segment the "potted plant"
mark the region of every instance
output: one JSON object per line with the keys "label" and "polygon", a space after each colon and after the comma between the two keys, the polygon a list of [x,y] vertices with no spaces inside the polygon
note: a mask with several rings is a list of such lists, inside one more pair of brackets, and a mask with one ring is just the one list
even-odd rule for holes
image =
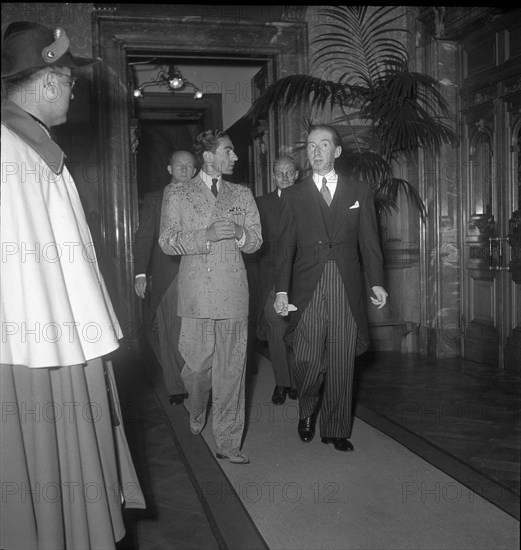
{"label": "potted plant", "polygon": [[[398,209],[398,197],[401,189],[417,208],[424,222],[426,214],[425,206],[416,189],[407,180],[393,176],[393,165],[406,159],[420,147],[435,152],[444,144],[457,144],[456,133],[442,120],[449,115],[448,105],[441,92],[440,83],[430,76],[410,70],[407,49],[396,33],[404,35],[410,31],[397,24],[401,16],[396,16],[395,7],[329,6],[320,10],[319,15],[328,18],[328,22],[317,25],[322,34],[311,41],[317,48],[311,61],[315,68],[326,67],[322,72],[324,77],[298,74],[284,77],[268,87],[254,103],[247,116],[255,120],[260,119],[271,106],[285,113],[299,106],[311,108],[320,115],[329,109],[333,123],[343,134],[343,165],[351,171],[353,176],[370,182],[374,193],[377,212]],[[332,72],[336,77],[334,81],[326,79]]]}

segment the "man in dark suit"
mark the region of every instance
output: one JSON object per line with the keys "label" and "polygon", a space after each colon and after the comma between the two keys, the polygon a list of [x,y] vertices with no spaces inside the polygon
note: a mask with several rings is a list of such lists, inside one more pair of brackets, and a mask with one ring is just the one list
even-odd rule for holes
{"label": "man in dark suit", "polygon": [[267,340],[276,383],[272,398],[272,402],[276,405],[281,405],[285,402],[287,394],[291,399],[296,399],[297,391],[292,382],[291,367],[293,356],[290,348],[286,343],[284,339],[288,326],[287,318],[279,315],[274,311],[275,291],[275,262],[277,247],[279,221],[281,213],[281,190],[293,186],[299,175],[295,160],[288,156],[283,156],[276,159],[274,163],[273,179],[276,187],[275,191],[261,196],[256,199],[261,221],[263,236],[263,243],[261,247],[258,262],[258,285],[257,334],[260,340]]}
{"label": "man in dark suit", "polygon": [[[164,189],[145,194],[138,230],[136,234],[136,265],[135,290],[140,298],[145,299],[147,289],[148,301],[145,313],[145,328],[147,337],[162,368],[166,387],[171,404],[182,404],[188,395],[181,377],[181,372],[184,362],[178,348],[178,342],[180,327],[180,319],[177,315],[177,277],[181,256],[169,256],[162,251],[158,242]],[[189,181],[195,175],[195,158],[192,153],[185,151],[177,151],[172,153],[166,168],[171,176],[171,183],[176,184]]]}
{"label": "man in dark suit", "polygon": [[299,396],[299,414],[298,433],[304,443],[314,438],[316,418],[320,409],[320,430],[322,443],[332,443],[338,451],[353,451],[353,446],[350,440],[352,425],[352,385],[355,356],[367,350],[369,341],[365,311],[360,256],[373,293],[372,303],[380,309],[386,305],[387,293],[383,287],[383,262],[378,233],[372,192],[368,184],[337,174],[334,168],[335,159],[341,154],[341,141],[337,131],[329,126],[320,125],[312,128],[307,139],[307,152],[313,175],[297,185],[283,191],[279,244],[280,248],[276,263],[277,269],[275,311],[286,316],[289,309],[288,290],[296,310],[290,315],[290,329],[296,363],[295,379]]}

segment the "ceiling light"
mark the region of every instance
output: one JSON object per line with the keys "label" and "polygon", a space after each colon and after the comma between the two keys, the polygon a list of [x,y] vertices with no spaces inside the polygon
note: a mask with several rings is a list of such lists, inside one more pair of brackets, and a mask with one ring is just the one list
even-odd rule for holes
{"label": "ceiling light", "polygon": [[133,90],[133,97],[138,98],[143,97],[145,88],[150,87],[166,87],[171,91],[181,91],[186,88],[192,88],[194,91],[194,99],[201,99],[203,96],[203,92],[192,83],[186,80],[177,66],[171,65],[165,65],[161,66],[154,80],[146,81]]}

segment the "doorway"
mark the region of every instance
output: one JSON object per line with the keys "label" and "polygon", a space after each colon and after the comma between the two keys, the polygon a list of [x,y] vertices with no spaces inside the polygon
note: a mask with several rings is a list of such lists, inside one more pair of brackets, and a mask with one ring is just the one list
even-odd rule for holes
{"label": "doorway", "polygon": [[[132,84],[128,68],[129,58],[138,53],[152,58],[174,55],[193,60],[201,59],[219,61],[222,65],[228,60],[254,60],[266,65],[267,82],[271,83],[285,74],[298,74],[307,71],[307,25],[303,20],[296,20],[293,12],[263,10],[242,10],[239,18],[223,19],[222,14],[205,11],[187,21],[185,11],[169,6],[153,11],[134,5],[118,5],[118,16],[104,11],[95,12],[95,54],[104,60],[95,70],[95,87],[97,91],[100,173],[99,209],[101,221],[101,246],[114,252],[102,267],[107,276],[107,285],[128,343],[138,342],[134,329],[139,307],[133,288],[133,241],[138,222],[139,201],[137,187],[134,182],[136,175],[132,150],[134,113],[133,108]],[[293,143],[301,140],[301,128],[284,117],[270,133],[276,143]],[[281,22],[274,21],[272,17],[280,12]],[[294,117],[300,120],[301,112],[297,109]]]}

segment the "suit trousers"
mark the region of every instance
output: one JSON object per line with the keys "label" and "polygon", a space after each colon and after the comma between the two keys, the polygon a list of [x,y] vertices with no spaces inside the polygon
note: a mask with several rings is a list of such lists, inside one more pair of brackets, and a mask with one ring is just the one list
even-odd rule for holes
{"label": "suit trousers", "polygon": [[242,318],[222,319],[188,318],[182,317],[179,349],[186,363],[181,374],[189,395],[187,402],[191,418],[199,419],[202,415],[206,416],[211,391],[212,397],[213,433],[218,450],[240,449],[245,419],[245,375],[247,340],[247,317]]}
{"label": "suit trousers", "polygon": [[288,326],[288,322],[286,318],[277,314],[274,309],[274,305],[276,294],[274,289],[272,289],[265,304],[263,312],[264,320],[267,325],[267,338],[271,361],[274,373],[276,385],[284,387],[293,387],[291,371],[293,367],[293,353],[286,343],[284,339]]}
{"label": "suit trousers", "polygon": [[299,394],[300,418],[306,418],[314,414],[321,397],[320,414],[320,432],[322,437],[350,437],[352,428],[352,388],[357,335],[357,327],[349,305],[342,280],[335,261],[328,261],[313,295],[296,327],[294,336],[295,372],[295,381]]}
{"label": "suit trousers", "polygon": [[178,349],[178,343],[181,326],[181,319],[177,314],[177,297],[178,293],[177,276],[171,284],[163,296],[158,306],[155,317],[159,341],[160,355],[160,363],[162,367],[165,384],[168,395],[187,393],[181,375],[184,361]]}

